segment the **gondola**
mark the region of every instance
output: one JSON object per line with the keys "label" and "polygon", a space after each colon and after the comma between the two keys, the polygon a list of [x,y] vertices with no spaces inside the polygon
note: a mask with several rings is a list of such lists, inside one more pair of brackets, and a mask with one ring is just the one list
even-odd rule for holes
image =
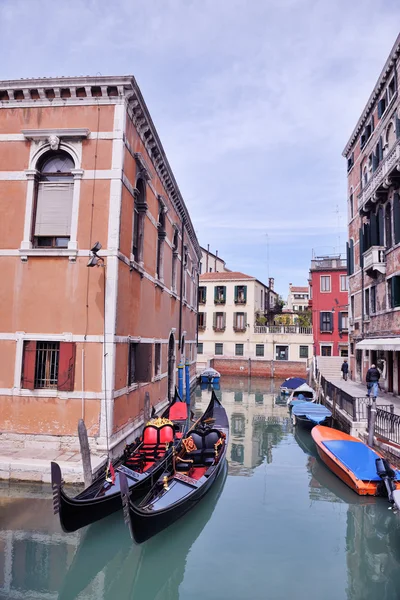
{"label": "gondola", "polygon": [[51,463],[54,514],[59,514],[62,529],[66,532],[72,532],[101,519],[107,516],[121,508],[120,477],[124,474],[132,499],[138,499],[148,492],[165,468],[172,456],[173,448],[179,446],[187,423],[187,405],[180,400],[179,396],[176,391],[174,398],[161,417],[151,419],[144,428],[142,436],[134,443],[126,447],[122,457],[113,462],[112,469],[115,473],[110,477],[107,472],[102,473],[93,483],[75,497],[68,496],[63,488],[61,469],[56,462]]}
{"label": "gondola", "polygon": [[213,391],[211,400],[204,414],[183,438],[181,448],[171,462],[169,466],[145,498],[136,506],[129,491],[127,478],[121,475],[121,490],[125,519],[130,528],[131,535],[137,543],[142,543],[170,525],[194,507],[210,489],[224,466],[228,442],[229,428],[226,412]]}
{"label": "gondola", "polygon": [[322,426],[316,426],[312,429],[311,434],[317,447],[318,453],[321,459],[331,471],[359,495],[386,496],[391,503],[398,504],[398,494],[395,490],[400,490],[400,471],[395,470],[378,452],[368,446],[359,439],[338,430]]}

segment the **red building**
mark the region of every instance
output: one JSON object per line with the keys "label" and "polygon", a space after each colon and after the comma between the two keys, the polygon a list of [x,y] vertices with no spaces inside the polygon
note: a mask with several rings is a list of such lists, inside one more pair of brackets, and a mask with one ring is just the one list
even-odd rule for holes
{"label": "red building", "polygon": [[314,356],[348,356],[348,294],[346,261],[337,256],[333,257],[316,257],[311,261],[310,276],[310,307],[312,311],[312,315],[314,338]]}

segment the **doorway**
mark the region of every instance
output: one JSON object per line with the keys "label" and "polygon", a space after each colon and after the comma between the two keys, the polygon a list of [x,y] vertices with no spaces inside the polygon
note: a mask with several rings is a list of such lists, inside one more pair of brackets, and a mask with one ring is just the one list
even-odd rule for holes
{"label": "doorway", "polygon": [[175,341],[174,336],[171,332],[169,339],[168,348],[168,401],[170,402],[174,395],[175,381]]}

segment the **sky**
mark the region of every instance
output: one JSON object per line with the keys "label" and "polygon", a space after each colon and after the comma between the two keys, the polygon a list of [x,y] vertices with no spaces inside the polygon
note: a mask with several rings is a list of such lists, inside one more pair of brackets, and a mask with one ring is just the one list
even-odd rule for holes
{"label": "sky", "polygon": [[84,75],[134,75],[146,101],[193,222],[200,244],[221,255],[230,269],[247,273],[267,282],[268,275],[275,278],[275,289],[286,298],[289,284],[306,285],[311,256],[345,252],[347,213],[346,161],[341,154],[400,30],[400,2],[396,0],[70,0],[61,3],[53,0],[0,0],[0,80],[26,77]]}

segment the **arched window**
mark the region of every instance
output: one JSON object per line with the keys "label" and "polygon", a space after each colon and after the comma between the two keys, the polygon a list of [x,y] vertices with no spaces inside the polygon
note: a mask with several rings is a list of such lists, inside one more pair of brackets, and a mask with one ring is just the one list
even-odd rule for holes
{"label": "arched window", "polygon": [[68,153],[61,151],[50,151],[44,155],[38,164],[39,175],[37,189],[34,224],[33,234],[35,247],[67,247],[70,236],[74,180],[73,171],[75,167],[74,161]]}
{"label": "arched window", "polygon": [[166,235],[165,226],[165,208],[163,204],[159,202],[159,213],[157,226],[158,230],[157,243],[156,273],[157,278],[162,281],[163,279],[163,270],[164,256],[163,258],[164,250],[164,244]]}
{"label": "arched window", "polygon": [[363,185],[365,186],[368,182],[369,177],[368,173],[368,169],[366,165],[363,170]]}
{"label": "arched window", "polygon": [[385,209],[385,238],[386,248],[391,248],[392,246],[392,219],[391,206],[390,202],[388,202]]}
{"label": "arched window", "polygon": [[386,137],[385,142],[386,153],[393,147],[396,141],[396,134],[395,129],[392,123],[389,123],[389,124],[386,131]]}
{"label": "arched window", "polygon": [[176,292],[177,286],[177,264],[179,251],[178,250],[179,240],[179,236],[178,229],[175,227],[174,232],[172,248],[172,286],[172,290]]}
{"label": "arched window", "polygon": [[145,216],[147,209],[145,190],[145,182],[140,177],[136,183],[136,187],[134,192],[135,196],[134,204],[133,225],[132,253],[135,261],[139,263],[143,261],[143,248],[144,232]]}

